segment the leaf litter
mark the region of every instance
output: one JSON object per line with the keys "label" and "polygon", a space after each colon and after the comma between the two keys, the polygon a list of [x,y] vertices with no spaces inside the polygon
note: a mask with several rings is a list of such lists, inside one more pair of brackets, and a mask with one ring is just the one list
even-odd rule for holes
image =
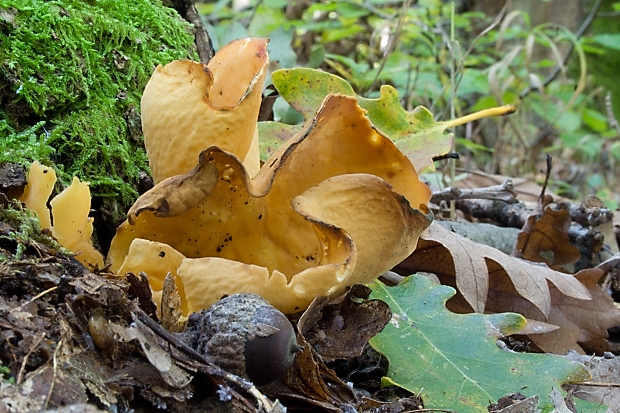
{"label": "leaf litter", "polygon": [[[59,250],[53,239],[32,228],[31,238],[16,239],[15,230],[31,216],[17,205],[4,204],[0,209],[3,225],[0,235],[1,272],[0,297],[1,354],[8,371],[0,386],[0,408],[13,412],[25,412],[61,408],[65,406],[89,406],[86,411],[95,405],[106,410],[127,411],[152,411],[153,407],[173,411],[280,412],[284,408],[277,400],[286,401],[291,408],[310,408],[316,411],[336,412],[349,411],[398,411],[403,406],[421,406],[420,400],[409,394],[392,402],[365,392],[363,397],[321,360],[321,351],[328,358],[350,358],[363,352],[367,340],[383,328],[392,314],[386,304],[377,300],[367,300],[369,289],[362,286],[354,286],[352,295],[344,297],[340,303],[324,303],[314,308],[315,316],[306,315],[302,326],[310,341],[299,331],[297,340],[304,347],[286,377],[272,385],[256,388],[252,384],[213,365],[179,340],[179,336],[162,328],[152,305],[151,292],[142,275],[122,277],[106,272],[92,273],[72,257]],[[171,310],[166,316],[170,325],[178,325],[178,314]],[[23,250],[21,260],[15,260],[15,254],[21,241]],[[12,221],[7,218],[6,211],[16,212]],[[174,288],[167,292],[174,302]],[[331,344],[321,350],[318,343],[327,343]]]}

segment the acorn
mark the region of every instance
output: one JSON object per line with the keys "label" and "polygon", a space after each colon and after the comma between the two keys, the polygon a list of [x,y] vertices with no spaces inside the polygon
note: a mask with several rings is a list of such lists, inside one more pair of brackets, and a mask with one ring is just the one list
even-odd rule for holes
{"label": "acorn", "polygon": [[187,329],[181,336],[184,341],[216,365],[229,372],[245,378],[257,385],[265,385],[278,380],[292,367],[296,354],[299,350],[293,326],[284,314],[269,304],[265,299],[255,294],[235,294],[222,299],[206,310],[191,314],[188,320]]}

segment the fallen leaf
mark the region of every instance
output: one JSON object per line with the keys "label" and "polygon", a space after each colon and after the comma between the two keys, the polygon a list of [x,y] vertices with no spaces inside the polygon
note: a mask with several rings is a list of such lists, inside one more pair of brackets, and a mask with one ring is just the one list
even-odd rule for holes
{"label": "fallen leaf", "polygon": [[561,393],[554,387],[549,397],[552,401],[554,408],[553,413],[573,413],[567,406],[565,401]]}
{"label": "fallen leaf", "polygon": [[[546,321],[551,324],[558,325],[560,329],[541,335],[532,334],[527,337],[544,351],[564,354],[571,350],[584,354],[582,347],[586,348],[590,354],[594,351],[599,354],[608,349],[607,336],[607,329],[620,325],[620,311],[614,305],[612,298],[597,284],[603,275],[603,271],[596,268],[581,270],[574,277],[587,288],[592,298],[591,300],[581,300],[564,294],[556,288],[551,288],[551,310]],[[523,310],[524,316],[530,316]]]}
{"label": "fallen leaf", "polygon": [[487,410],[491,413],[538,413],[541,411],[538,409],[539,401],[539,396],[537,395],[527,398],[520,393],[512,393],[499,399],[497,403],[489,406]]}
{"label": "fallen leaf", "polygon": [[260,160],[265,163],[277,150],[281,146],[292,137],[296,135],[301,130],[301,125],[290,125],[272,121],[264,121],[258,123],[258,127],[260,152]]}
{"label": "fallen leaf", "polygon": [[304,332],[305,338],[324,361],[329,362],[339,359],[349,359],[361,355],[365,346],[370,339],[382,330],[389,321],[392,313],[386,303],[380,300],[368,300],[371,291],[368,287],[355,284],[343,300],[334,304],[326,304],[315,310],[319,312],[318,319],[309,331],[304,331],[303,316],[297,327]]}
{"label": "fallen leaf", "polygon": [[572,219],[567,209],[553,209],[548,205],[554,200],[549,195],[541,198],[534,214],[529,215],[517,239],[512,255],[533,262],[544,262],[552,268],[560,270],[563,265],[576,263],[581,257],[580,250],[569,242],[568,231],[572,223]]}
{"label": "fallen leaf", "polygon": [[330,369],[326,367],[320,357],[316,357],[312,347],[307,343],[302,335],[298,333],[297,342],[303,349],[296,354],[295,361],[292,367],[283,378],[271,384],[261,387],[261,390],[273,398],[289,401],[288,406],[292,402],[306,408],[310,407],[311,411],[321,411],[338,413],[342,412],[341,405],[354,401],[355,397],[352,389],[344,382]]}
{"label": "fallen leaf", "polygon": [[432,224],[422,235],[416,250],[413,254],[396,267],[398,272],[409,274],[421,271],[437,274],[443,284],[454,286],[470,307],[477,312],[484,313],[490,292],[495,290],[525,298],[537,309],[542,316],[549,314],[551,303],[548,281],[554,284],[565,294],[584,300],[591,300],[589,292],[582,284],[571,276],[559,273],[544,266],[513,258],[491,247],[476,243],[447,230],[436,224]]}
{"label": "fallen leaf", "polygon": [[581,362],[588,368],[592,376],[592,380],[584,384],[572,384],[565,388],[577,397],[597,404],[601,403],[613,407],[607,412],[612,413],[620,412],[620,357],[608,353],[603,357],[599,357],[587,355],[579,355],[573,352],[571,352],[565,356],[570,360]]}
{"label": "fallen leaf", "polygon": [[177,333],[182,333],[185,329],[185,324],[182,319],[182,308],[183,308],[176,284],[175,280],[169,272],[165,278],[161,294],[162,294],[160,310],[161,316],[161,324],[166,330]]}
{"label": "fallen leaf", "polygon": [[[447,310],[444,303],[456,293],[453,288],[434,284],[424,276],[412,275],[396,287],[388,287],[376,280],[372,285],[373,293],[370,297],[380,299],[388,303],[393,313],[392,320],[381,333],[369,341],[371,345],[388,358],[390,365],[386,382],[397,385],[422,396],[425,408],[438,408],[452,410],[462,413],[479,413],[506,394],[519,391],[528,397],[547,393],[552,386],[559,387],[563,384],[588,380],[590,375],[583,365],[549,354],[519,353],[501,350],[496,343],[497,338],[519,332],[526,324],[526,320],[518,314],[506,313],[489,315],[479,314],[456,314]],[[551,410],[549,401],[541,400],[541,409]]]}
{"label": "fallen leaf", "polygon": [[132,326],[127,329],[128,334],[139,342],[144,353],[149,361],[158,371],[165,382],[170,386],[176,389],[187,387],[194,375],[186,371],[174,362],[169,352],[169,349],[165,348],[166,343],[160,344],[156,335],[136,317]]}
{"label": "fallen leaf", "polygon": [[583,352],[580,343],[600,340],[607,337],[607,329],[620,323],[620,312],[614,308],[611,298],[596,284],[602,273],[590,270],[583,271],[574,276],[557,272],[543,265],[531,263],[507,255],[493,248],[472,242],[433,223],[421,236],[416,251],[396,267],[396,271],[404,275],[420,272],[436,273],[442,283],[457,288],[458,295],[447,303],[452,311],[463,313],[472,312],[516,312],[530,319],[558,326],[559,330],[551,331],[545,328],[543,334],[529,336],[543,351],[563,354],[570,349]]}
{"label": "fallen leaf", "polygon": [[[479,112],[473,115],[445,122],[434,121],[433,114],[421,105],[409,112],[401,106],[397,90],[391,86],[385,85],[380,88],[380,97],[376,99],[369,99],[357,96],[360,106],[368,111],[368,116],[375,127],[385,133],[412,162],[419,173],[434,169],[432,157],[445,154],[451,150],[454,135],[443,133],[449,128],[486,116],[511,113],[515,107],[498,110],[492,109],[488,112]],[[273,82],[281,96],[307,119],[311,118],[318,109],[326,96],[331,93],[338,93],[350,96],[356,96],[350,84],[338,76],[314,69],[306,68],[276,70],[272,75]],[[276,131],[272,125],[261,130],[260,137],[272,140]],[[284,137],[283,130],[279,130],[280,136]]]}
{"label": "fallen leaf", "polygon": [[125,278],[129,285],[127,293],[131,300],[137,300],[138,305],[149,317],[157,319],[157,315],[158,311],[153,300],[152,290],[151,290],[148,279],[144,273],[132,274],[134,273],[127,273]]}

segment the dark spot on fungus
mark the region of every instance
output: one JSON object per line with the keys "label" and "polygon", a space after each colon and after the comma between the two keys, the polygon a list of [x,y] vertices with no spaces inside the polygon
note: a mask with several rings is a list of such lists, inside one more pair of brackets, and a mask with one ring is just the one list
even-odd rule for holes
{"label": "dark spot on fungus", "polygon": [[159,256],[159,257],[163,257],[161,258],[165,257],[166,254],[165,251],[160,251]]}
{"label": "dark spot on fungus", "polygon": [[261,213],[258,217],[259,220],[261,220],[263,216]]}

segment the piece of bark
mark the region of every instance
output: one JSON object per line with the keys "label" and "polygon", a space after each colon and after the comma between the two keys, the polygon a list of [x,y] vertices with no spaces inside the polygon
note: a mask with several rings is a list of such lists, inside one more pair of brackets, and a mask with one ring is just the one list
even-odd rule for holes
{"label": "piece of bark", "polygon": [[164,5],[173,8],[186,20],[194,26],[194,30],[195,42],[200,59],[202,63],[207,63],[210,61],[214,54],[213,46],[210,38],[203,24],[199,14],[192,0],[164,0]]}
{"label": "piece of bark", "polygon": [[456,187],[450,187],[438,192],[434,192],[431,199],[432,203],[438,204],[459,199],[483,199],[501,201],[510,203],[516,201],[513,184],[511,180],[507,180],[500,185],[482,188],[466,189],[468,188],[463,189]]}
{"label": "piece of bark", "polygon": [[[531,212],[524,203],[514,203],[510,204],[505,202],[476,199],[456,199],[456,207],[464,213],[483,222],[492,222],[503,227],[522,228]],[[575,221],[574,216],[571,214],[573,221],[568,231],[570,242],[580,248],[586,253],[599,253],[603,247],[604,239],[600,231],[593,227],[585,227]],[[582,220],[588,214],[584,212],[589,209],[572,208],[569,206],[568,211],[577,214],[578,219]]]}
{"label": "piece of bark", "polygon": [[498,201],[479,199],[456,199],[456,208],[466,214],[472,217],[485,222],[492,222],[504,227],[518,228],[522,228],[530,212],[523,203],[509,203]]}
{"label": "piece of bark", "polygon": [[569,212],[573,221],[578,223],[584,227],[597,227],[613,220],[613,212],[599,204],[593,205],[589,205],[590,201],[586,200],[586,204],[581,204],[571,203],[568,207]]}
{"label": "piece of bark", "polygon": [[[508,203],[496,200],[478,199],[456,198],[456,207],[465,213],[481,220],[489,220],[503,226],[518,228],[522,227],[532,212],[525,204],[520,202]],[[596,206],[590,206],[582,204],[569,203],[567,207],[572,220],[584,227],[596,227],[612,220],[614,215],[609,209]],[[554,209],[558,209],[557,204],[553,203],[549,205]]]}

